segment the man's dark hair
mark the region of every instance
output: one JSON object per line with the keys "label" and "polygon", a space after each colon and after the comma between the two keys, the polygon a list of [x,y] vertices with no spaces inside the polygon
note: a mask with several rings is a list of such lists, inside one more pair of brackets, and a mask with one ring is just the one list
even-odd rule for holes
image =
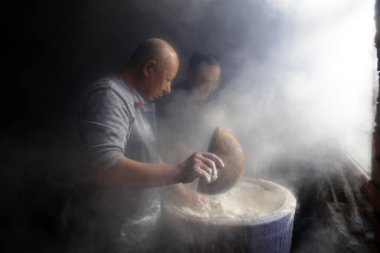
{"label": "man's dark hair", "polygon": [[212,66],[219,65],[220,65],[220,63],[218,59],[213,55],[212,54],[200,53],[196,53],[192,55],[189,60],[188,66],[191,72],[194,73],[194,74],[198,72],[202,63],[205,63]]}

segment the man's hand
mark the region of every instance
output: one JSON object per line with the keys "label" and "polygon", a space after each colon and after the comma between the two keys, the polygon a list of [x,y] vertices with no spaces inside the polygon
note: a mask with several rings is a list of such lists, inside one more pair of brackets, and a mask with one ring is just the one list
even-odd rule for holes
{"label": "man's hand", "polygon": [[179,180],[183,183],[187,183],[193,181],[198,177],[202,180],[204,180],[209,183],[217,179],[218,174],[218,170],[224,167],[224,163],[217,155],[210,153],[194,153],[185,161],[177,166],[180,172]]}

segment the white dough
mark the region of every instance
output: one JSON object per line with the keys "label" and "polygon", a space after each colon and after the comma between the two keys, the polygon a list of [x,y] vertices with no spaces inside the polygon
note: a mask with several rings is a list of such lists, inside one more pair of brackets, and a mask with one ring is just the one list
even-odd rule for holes
{"label": "white dough", "polygon": [[216,195],[209,195],[210,204],[206,206],[202,206],[198,208],[192,208],[181,206],[172,206],[178,211],[187,216],[191,216],[199,218],[212,219],[217,219],[221,218],[231,220],[237,220],[243,218],[259,218],[274,212],[281,208],[284,204],[285,200],[285,194],[279,189],[275,187],[270,187],[266,184],[262,184],[258,183],[254,184],[250,182],[240,182],[232,189],[224,194]]}

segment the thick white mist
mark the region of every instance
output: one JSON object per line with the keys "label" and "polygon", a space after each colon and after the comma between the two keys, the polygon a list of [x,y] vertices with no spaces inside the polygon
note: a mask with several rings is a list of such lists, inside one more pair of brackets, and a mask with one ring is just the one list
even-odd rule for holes
{"label": "thick white mist", "polygon": [[[278,32],[282,36],[268,47],[265,59],[241,57],[241,61],[245,61],[244,66],[223,92],[222,97],[229,109],[227,121],[240,137],[247,151],[247,169],[262,171],[274,161],[286,157],[301,159],[315,159],[336,153],[347,154],[369,170],[371,151],[371,134],[373,126],[373,89],[376,85],[374,38],[375,31],[374,18],[374,1],[309,1],[267,1],[268,6],[286,22]],[[250,54],[245,50],[245,55]],[[257,36],[261,34],[251,33]]]}
{"label": "thick white mist", "polygon": [[[373,90],[377,85],[375,65],[376,61],[374,43],[375,26],[374,17],[374,0],[264,0],[226,0],[160,1],[160,4],[147,0],[135,1],[136,7],[146,15],[154,17],[158,21],[155,35],[160,36],[163,24],[173,37],[172,42],[177,46],[181,55],[182,65],[186,65],[186,57],[197,51],[211,52],[221,58],[223,83],[220,95],[221,112],[214,109],[204,118],[207,124],[231,127],[242,142],[247,155],[246,170],[256,174],[266,171],[271,165],[287,158],[306,161],[313,161],[341,155],[347,155],[354,159],[363,167],[369,170],[371,155],[371,134],[373,127]],[[207,148],[207,139],[202,132],[199,139],[203,139]],[[178,82],[184,77],[179,75]]]}

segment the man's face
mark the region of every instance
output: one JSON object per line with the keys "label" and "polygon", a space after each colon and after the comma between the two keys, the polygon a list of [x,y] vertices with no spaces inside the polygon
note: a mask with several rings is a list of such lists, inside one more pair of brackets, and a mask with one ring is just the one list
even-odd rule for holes
{"label": "man's face", "polygon": [[210,65],[206,63],[202,63],[197,73],[196,73],[192,76],[191,81],[193,89],[192,91],[196,98],[201,99],[205,99],[216,89],[218,85],[220,80],[221,70],[220,65]]}
{"label": "man's face", "polygon": [[178,71],[179,64],[178,61],[175,61],[164,65],[155,64],[152,68],[149,74],[146,79],[146,88],[144,93],[146,99],[151,102],[164,95],[170,93],[172,85],[172,82],[176,75]]}

